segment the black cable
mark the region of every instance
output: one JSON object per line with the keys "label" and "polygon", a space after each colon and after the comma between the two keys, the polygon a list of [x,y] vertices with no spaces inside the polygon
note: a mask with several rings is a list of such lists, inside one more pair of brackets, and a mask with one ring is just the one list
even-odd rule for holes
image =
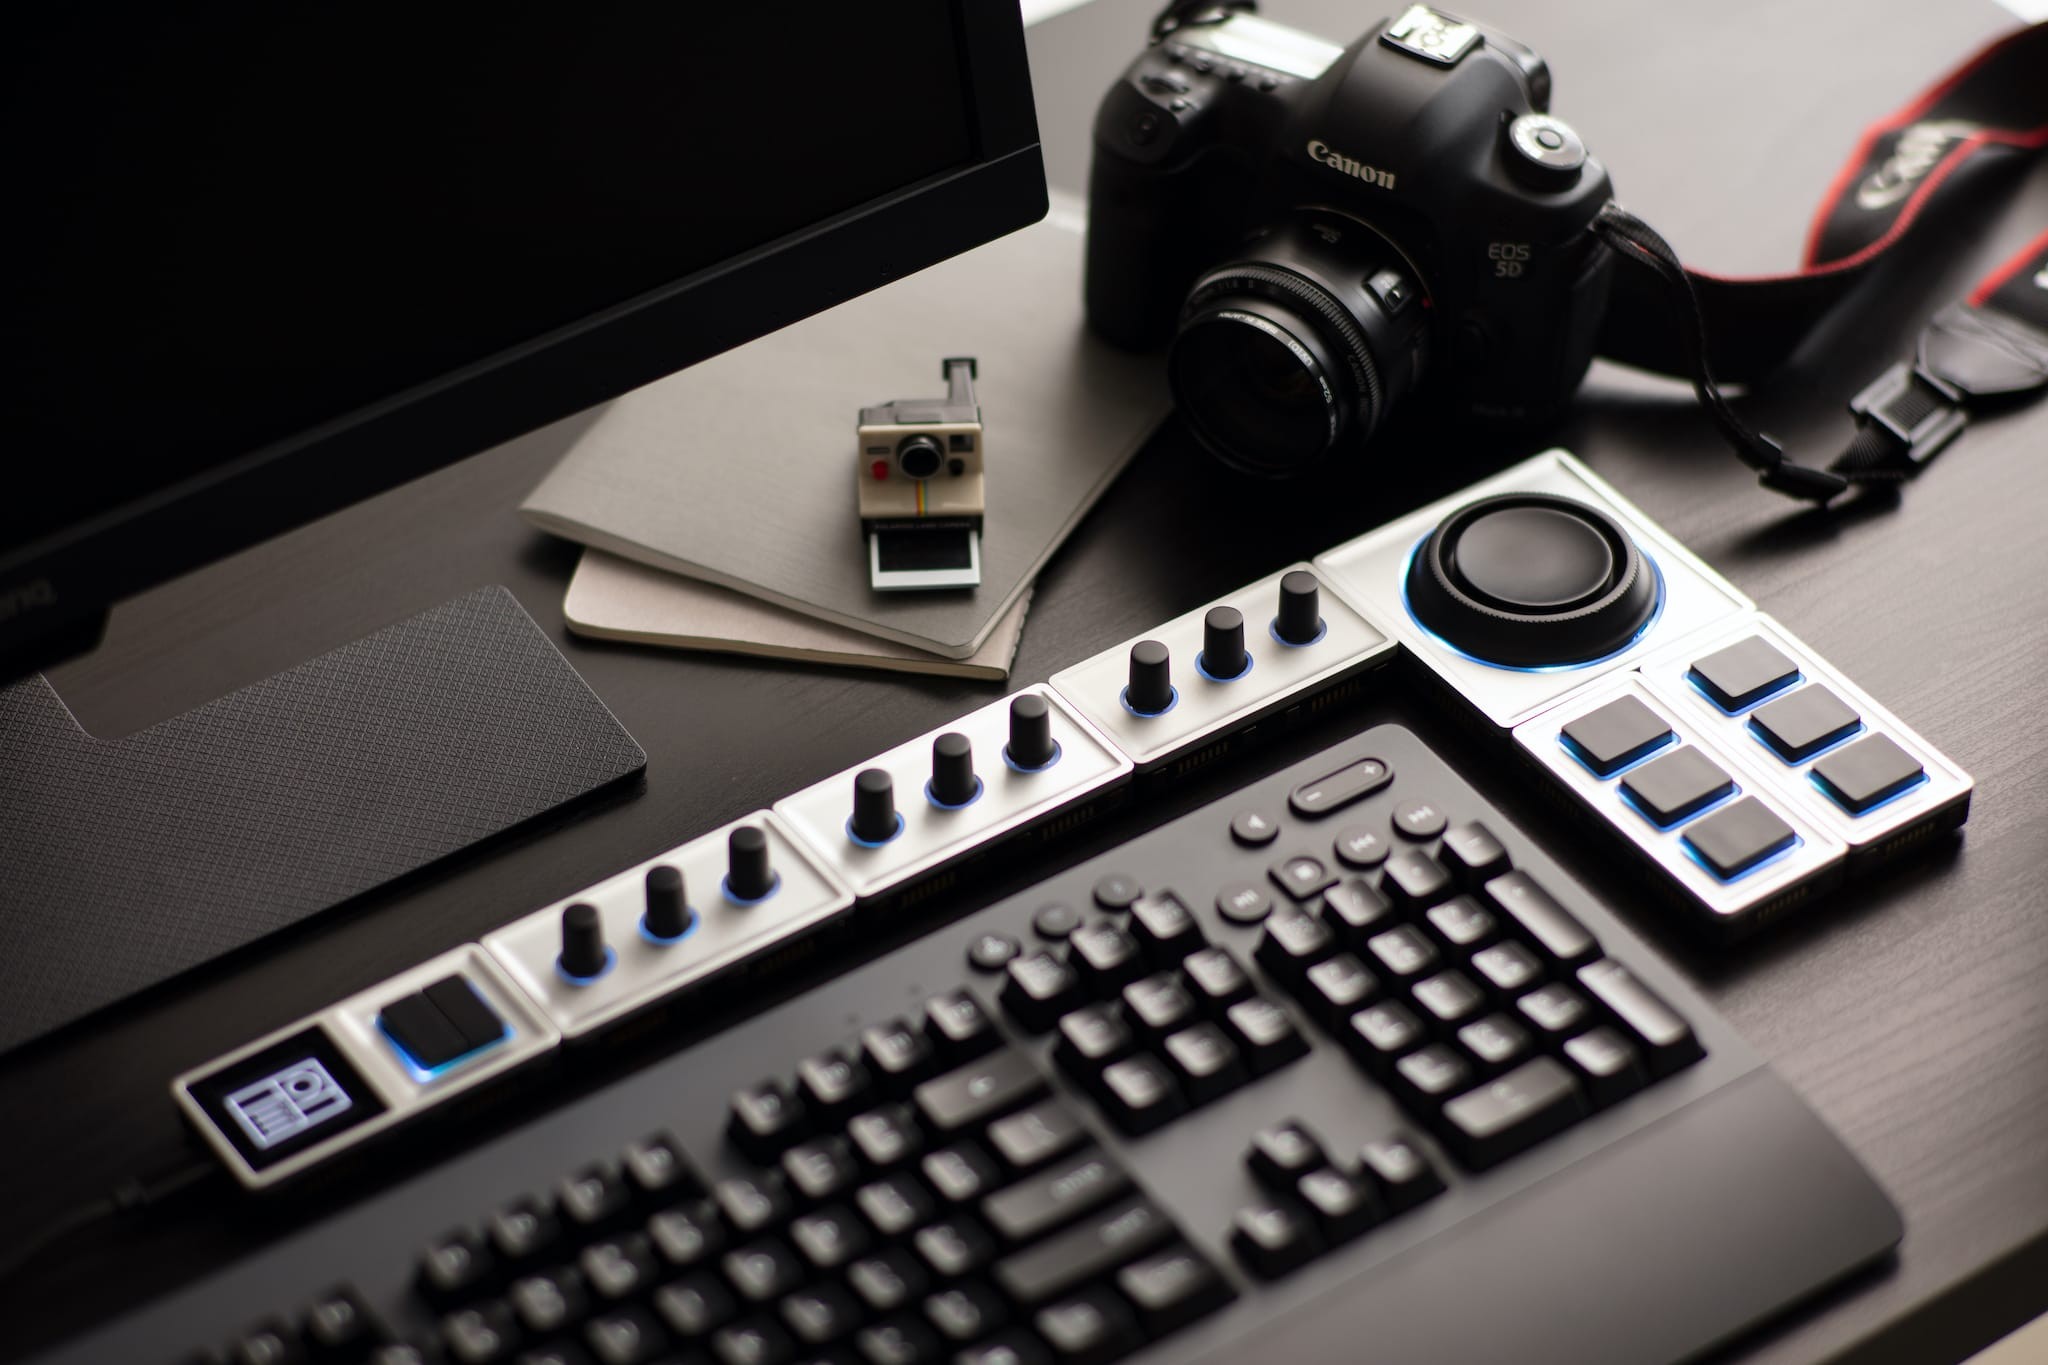
{"label": "black cable", "polygon": [[99,1198],[75,1207],[0,1254],[0,1285],[16,1277],[27,1265],[69,1237],[100,1222],[137,1213],[187,1189],[221,1170],[218,1164],[208,1157],[194,1156],[178,1166],[156,1175],[137,1176],[119,1183]]}

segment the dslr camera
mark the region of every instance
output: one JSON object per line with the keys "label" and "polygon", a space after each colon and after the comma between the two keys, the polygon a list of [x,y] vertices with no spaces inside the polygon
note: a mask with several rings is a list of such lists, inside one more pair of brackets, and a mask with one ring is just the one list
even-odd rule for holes
{"label": "dslr camera", "polygon": [[1515,429],[1557,418],[1589,367],[1609,291],[1614,256],[1590,226],[1613,192],[1607,173],[1568,125],[1549,115],[1550,73],[1535,51],[1497,31],[1418,4],[1344,48],[1229,5],[1178,5],[1161,17],[1154,38],[1103,101],[1095,123],[1085,297],[1091,326],[1108,341],[1138,350],[1170,343],[1169,379],[1178,407],[1204,446],[1252,474],[1289,475],[1363,443],[1411,395],[1440,415]]}

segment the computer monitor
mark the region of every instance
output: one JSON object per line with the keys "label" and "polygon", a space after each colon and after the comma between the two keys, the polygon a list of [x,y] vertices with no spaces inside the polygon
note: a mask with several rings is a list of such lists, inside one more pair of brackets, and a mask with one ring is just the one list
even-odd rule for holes
{"label": "computer monitor", "polygon": [[114,599],[651,380],[1038,219],[1047,204],[1018,7],[993,0],[892,0],[886,4],[278,5],[242,0],[170,7],[125,0],[18,8],[0,27],[0,244],[0,683],[93,644]]}

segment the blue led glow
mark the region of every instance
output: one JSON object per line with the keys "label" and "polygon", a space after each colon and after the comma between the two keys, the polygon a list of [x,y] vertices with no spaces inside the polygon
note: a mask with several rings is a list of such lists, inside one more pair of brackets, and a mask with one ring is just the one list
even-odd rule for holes
{"label": "blue led glow", "polygon": [[1281,636],[1278,629],[1278,620],[1277,616],[1269,621],[1268,630],[1269,636],[1278,644],[1287,648],[1305,648],[1321,642],[1328,633],[1327,622],[1322,618],[1318,618],[1318,629],[1315,635],[1308,640],[1300,642],[1288,641]]}
{"label": "blue led glow", "polygon": [[1169,686],[1170,698],[1167,706],[1157,711],[1143,711],[1131,705],[1128,699],[1128,688],[1120,690],[1119,699],[1124,708],[1130,713],[1141,718],[1149,718],[1165,714],[1173,709],[1177,705],[1179,698],[1178,688]]}
{"label": "blue led glow", "polygon": [[1686,839],[1681,838],[1680,845],[1685,854],[1703,871],[1714,880],[1723,884],[1732,884],[1788,858],[1803,845],[1803,839],[1795,833],[1791,841],[1778,850],[1730,876],[1724,877],[1714,870]]}
{"label": "blue led glow", "polygon": [[1743,716],[1764,702],[1805,681],[1803,672],[1796,671],[1784,682],[1757,696],[1740,709],[1732,710],[1724,706],[1708,692],[1689,668],[1684,679],[1705,700],[1718,711],[1732,718]]}
{"label": "blue led glow", "polygon": [[1254,657],[1247,651],[1245,665],[1239,673],[1226,677],[1219,676],[1210,672],[1206,666],[1203,653],[1198,651],[1195,662],[1196,671],[1204,678],[1212,682],[1221,683],[1232,682],[1245,677],[1253,670]]}
{"label": "blue led glow", "polygon": [[1561,747],[1577,761],[1596,777],[1605,780],[1619,777],[1641,766],[1666,748],[1679,742],[1676,732],[1669,732],[1663,737],[1657,740],[1639,756],[1605,773],[1601,772],[1577,744],[1561,731],[1558,736]]}
{"label": "blue led glow", "polygon": [[1026,766],[1018,763],[1011,757],[1007,743],[1002,750],[1002,757],[1007,767],[1018,773],[1034,773],[1046,771],[1058,763],[1063,755],[1063,751],[1057,740],[1053,740],[1053,755],[1043,764],[1035,766]]}
{"label": "blue led glow", "polygon": [[702,918],[687,906],[689,913],[689,920],[681,933],[670,937],[665,937],[655,934],[647,927],[644,914],[639,924],[640,935],[648,942],[660,947],[671,946],[688,938],[695,932]]}
{"label": "blue led glow", "polygon": [[963,809],[979,800],[984,793],[984,785],[982,780],[977,774],[973,794],[963,802],[949,803],[942,801],[935,795],[930,780],[925,784],[924,791],[929,803],[937,809],[950,811]]}
{"label": "blue led glow", "polygon": [[1625,805],[1652,826],[1660,831],[1669,832],[1727,804],[1743,793],[1739,784],[1734,784],[1729,791],[1709,802],[1680,816],[1669,824],[1659,822],[1624,789],[1617,789],[1617,794]]}
{"label": "blue led glow", "polygon": [[[859,846],[872,849],[882,847],[903,833],[906,826],[903,816],[900,811],[895,814],[895,826],[891,834],[881,840],[866,840],[855,834],[851,817],[846,822],[845,829],[848,839]],[[730,899],[729,890],[727,894]]]}
{"label": "blue led glow", "polygon": [[557,974],[564,980],[578,987],[587,985],[606,975],[616,963],[616,954],[608,944],[605,949],[604,965],[595,973],[588,976],[579,976],[572,974],[562,967],[558,957],[555,963]]}
{"label": "blue led glow", "polygon": [[1618,658],[1632,650],[1659,622],[1666,603],[1665,581],[1659,565],[1645,550],[1641,552],[1655,579],[1655,603],[1649,619],[1619,648],[1595,658],[1569,663],[1528,666],[1502,664],[1467,652],[1436,633],[1416,616],[1409,597],[1407,582],[1413,560],[1429,537],[1426,533],[1411,549],[1402,564],[1400,598],[1404,610],[1412,624],[1437,646],[1461,659],[1495,670],[1514,673],[1541,674],[1568,672],[1593,667]]}
{"label": "blue led glow", "polygon": [[1851,815],[1861,818],[1899,801],[1915,792],[1931,780],[1926,771],[1922,772],[1890,795],[1872,803],[1859,811],[1851,809],[1846,801],[1817,773],[1809,773],[1809,781],[1818,789]]}
{"label": "blue led glow", "polygon": [[1788,758],[1765,738],[1755,719],[1751,718],[1747,727],[1755,740],[1782,762],[1791,767],[1803,766],[1841,747],[1864,733],[1866,728],[1863,722],[1859,721],[1839,738],[1823,746],[1809,751],[1797,758]]}
{"label": "blue led glow", "polygon": [[376,1022],[376,1027],[405,1069],[416,1082],[426,1084],[470,1060],[501,1045],[516,1036],[510,1025],[501,1023],[503,1031],[499,1037],[470,1050],[434,1067],[424,1067],[386,1030],[380,1017]]}
{"label": "blue led glow", "polygon": [[741,897],[732,891],[727,878],[721,876],[720,883],[721,892],[730,903],[740,906],[749,906],[761,904],[774,896],[781,888],[782,883],[779,873],[774,873],[768,890],[759,897],[751,898]]}

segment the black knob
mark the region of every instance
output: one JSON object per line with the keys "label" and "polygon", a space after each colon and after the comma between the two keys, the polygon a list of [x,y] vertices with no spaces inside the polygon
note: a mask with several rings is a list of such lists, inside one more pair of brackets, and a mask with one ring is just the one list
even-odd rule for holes
{"label": "black knob", "polygon": [[777,878],[770,865],[768,842],[764,832],[755,826],[742,826],[732,831],[728,841],[728,868],[725,887],[731,897],[744,901],[761,900],[776,888]]}
{"label": "black knob", "polygon": [[1234,679],[1244,673],[1250,663],[1245,647],[1243,615],[1235,608],[1222,604],[1209,610],[1204,619],[1204,644],[1198,663],[1211,678],[1222,680]]}
{"label": "black knob", "polygon": [[942,805],[957,806],[967,804],[979,794],[980,783],[974,771],[971,741],[964,734],[949,732],[935,738],[932,751],[932,774],[928,790],[933,800]]}
{"label": "black knob", "polygon": [[1419,621],[1452,645],[1482,660],[1512,667],[1571,665],[1601,659],[1631,645],[1655,616],[1659,598],[1658,574],[1620,525],[1604,512],[1560,495],[1504,494],[1470,503],[1450,514],[1428,537],[1413,558],[1406,577],[1409,603]]}
{"label": "black knob", "polygon": [[1170,678],[1170,655],[1166,646],[1157,640],[1143,640],[1134,645],[1130,651],[1128,681],[1124,699],[1132,711],[1146,715],[1157,714],[1168,709],[1177,698]]}
{"label": "black knob", "polygon": [[1280,583],[1278,609],[1274,624],[1274,630],[1279,639],[1291,645],[1305,645],[1317,639],[1325,627],[1319,612],[1319,582],[1311,572],[1296,570],[1285,574]]}
{"label": "black knob", "polygon": [[650,869],[645,878],[645,905],[643,925],[648,934],[661,939],[678,938],[690,928],[694,914],[687,903],[683,873],[674,866],[663,864]]}
{"label": "black knob", "polygon": [[1507,163],[1510,174],[1530,188],[1545,192],[1558,192],[1570,189],[1578,183],[1587,160],[1587,151],[1577,132],[1563,121],[1546,114],[1524,114],[1509,123]]}
{"label": "black knob", "polygon": [[600,975],[608,965],[609,956],[598,908],[591,904],[577,901],[564,909],[561,921],[561,944],[558,963],[562,972],[573,978],[586,979]]}
{"label": "black knob", "polygon": [[1036,769],[1046,767],[1059,756],[1059,749],[1052,737],[1049,704],[1041,694],[1027,693],[1014,698],[1009,711],[1009,738],[1004,752],[1011,763],[1022,769]]}
{"label": "black knob", "polygon": [[853,809],[848,828],[853,838],[872,844],[886,842],[899,832],[902,822],[894,801],[892,779],[888,771],[878,768],[869,768],[858,773],[854,781]]}

